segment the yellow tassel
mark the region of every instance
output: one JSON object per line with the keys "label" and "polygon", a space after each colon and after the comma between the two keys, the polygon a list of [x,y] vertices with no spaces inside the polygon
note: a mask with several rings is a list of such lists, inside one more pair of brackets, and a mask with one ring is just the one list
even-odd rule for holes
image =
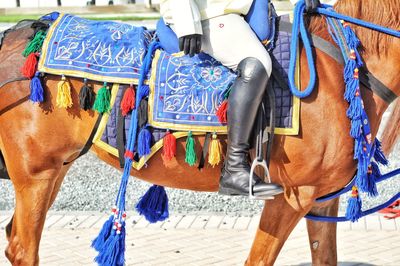
{"label": "yellow tassel", "polygon": [[72,107],[72,102],[70,85],[69,83],[66,79],[64,75],[63,75],[60,82],[58,84],[58,88],[56,102],[56,106],[60,108],[67,108]]}
{"label": "yellow tassel", "polygon": [[210,165],[214,167],[220,163],[221,159],[221,151],[222,149],[221,144],[217,137],[217,135],[218,134],[214,133],[209,147],[209,156],[208,161]]}

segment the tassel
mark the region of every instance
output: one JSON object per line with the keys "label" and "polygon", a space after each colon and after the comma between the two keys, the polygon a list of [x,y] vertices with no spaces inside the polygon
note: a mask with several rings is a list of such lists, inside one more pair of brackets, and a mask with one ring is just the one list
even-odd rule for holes
{"label": "tassel", "polygon": [[40,72],[36,72],[35,76],[32,79],[30,83],[30,89],[31,91],[30,96],[30,100],[33,102],[43,102],[44,100],[44,91],[43,87],[41,83],[40,76]]}
{"label": "tassel", "polygon": [[361,201],[359,197],[358,191],[356,186],[353,186],[352,189],[352,193],[350,198],[349,198],[347,207],[345,217],[353,222],[357,221],[361,216],[362,213],[361,212],[362,205]]}
{"label": "tassel", "polygon": [[350,105],[346,113],[347,117],[351,119],[360,119],[363,111],[363,106],[362,101],[360,97],[355,97],[350,103]]}
{"label": "tassel", "polygon": [[110,91],[107,86],[107,84],[105,81],[103,87],[100,88],[97,94],[93,107],[93,109],[100,113],[104,113],[109,111],[110,109],[110,105],[111,95]]}
{"label": "tassel", "polygon": [[44,31],[38,31],[35,35],[33,39],[28,43],[26,47],[22,53],[23,56],[26,57],[29,55],[40,51],[43,44],[43,42],[46,36],[46,32]]}
{"label": "tassel", "polygon": [[22,68],[21,67],[21,72],[24,77],[31,79],[35,75],[37,68],[37,57],[40,55],[37,53],[31,53],[27,58]]}
{"label": "tassel", "polygon": [[185,162],[192,166],[196,163],[197,159],[197,156],[195,150],[195,141],[192,135],[192,133],[193,132],[189,131],[186,142],[186,151]]}
{"label": "tassel", "polygon": [[152,136],[150,132],[147,128],[148,127],[143,127],[145,128],[142,128],[138,136],[138,151],[139,157],[142,157],[147,155],[150,154],[151,150],[151,140]]}
{"label": "tassel", "polygon": [[80,106],[82,109],[86,111],[92,109],[96,96],[95,91],[94,93],[93,87],[87,84],[87,80],[85,77],[84,82],[84,83],[81,89],[80,88],[79,98]]}
{"label": "tassel", "polygon": [[360,118],[358,119],[351,120],[351,126],[350,135],[354,138],[358,138],[361,134],[362,126],[362,122]]}
{"label": "tassel", "polygon": [[68,81],[66,79],[64,75],[63,75],[60,82],[58,84],[58,88],[56,102],[56,106],[60,108],[65,108],[72,107],[72,102],[70,85]]}
{"label": "tassel", "polygon": [[98,235],[92,242],[91,247],[92,247],[97,251],[99,251],[103,249],[105,243],[109,237],[111,233],[113,225],[115,212],[117,211],[116,207],[115,206],[112,210],[112,216],[111,214],[109,218],[103,225],[103,226]]}
{"label": "tassel", "polygon": [[218,108],[216,112],[216,115],[220,123],[225,124],[227,123],[227,116],[228,100],[225,99]]}
{"label": "tassel", "polygon": [[136,204],[136,209],[140,214],[145,216],[146,220],[147,220],[151,223],[153,223],[167,219],[169,217],[168,204],[168,198],[165,190],[163,186],[153,185],[141,198],[137,205]]}
{"label": "tassel", "polygon": [[119,224],[121,223],[116,222],[117,225],[114,225],[114,227],[118,226],[118,230],[113,230],[110,237],[107,240],[104,246],[103,250],[101,250],[95,260],[99,265],[104,266],[123,266],[125,261],[125,233],[126,235],[125,229],[125,225]]}
{"label": "tassel", "polygon": [[162,154],[166,160],[171,160],[176,154],[176,140],[175,136],[168,131],[167,131],[163,139],[164,143],[163,148],[163,152]]}
{"label": "tassel", "polygon": [[214,133],[209,147],[209,156],[208,161],[211,166],[214,167],[220,163],[221,159],[221,151],[222,149],[221,144],[217,137],[217,135],[218,134]]}
{"label": "tassel", "polygon": [[388,161],[385,155],[382,150],[382,146],[380,141],[376,138],[375,141],[375,147],[374,157],[375,161],[383,165],[388,165]]}
{"label": "tassel", "polygon": [[125,116],[132,110],[135,108],[135,100],[136,102],[135,95],[135,91],[132,84],[131,86],[130,84],[129,88],[127,88],[123,96],[120,107],[122,111],[122,115]]}

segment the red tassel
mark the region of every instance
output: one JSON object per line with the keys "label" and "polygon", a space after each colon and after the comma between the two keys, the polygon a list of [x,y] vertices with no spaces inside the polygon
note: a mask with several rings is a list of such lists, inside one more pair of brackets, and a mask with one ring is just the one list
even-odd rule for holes
{"label": "red tassel", "polygon": [[219,121],[223,124],[227,123],[227,115],[228,101],[226,100],[224,100],[218,108],[216,112],[216,116],[217,116]]}
{"label": "red tassel", "polygon": [[22,68],[21,67],[21,72],[23,75],[23,76],[28,78],[31,79],[33,78],[36,72],[37,68],[37,57],[40,55],[37,53],[32,53],[30,54],[29,54]]}
{"label": "red tassel", "polygon": [[135,100],[136,102],[135,95],[135,91],[133,87],[134,86],[130,86],[125,92],[122,100],[121,103],[120,107],[122,111],[122,115],[125,116],[132,110],[135,109]]}
{"label": "red tassel", "polygon": [[164,140],[163,151],[163,155],[166,160],[171,160],[176,154],[176,140],[175,136],[168,131],[167,132],[163,139]]}

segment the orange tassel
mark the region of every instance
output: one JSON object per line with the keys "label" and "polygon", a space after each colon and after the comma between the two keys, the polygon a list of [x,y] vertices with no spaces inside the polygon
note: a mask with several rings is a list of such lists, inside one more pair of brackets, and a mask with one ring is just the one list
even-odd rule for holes
{"label": "orange tassel", "polygon": [[224,100],[218,108],[216,112],[216,116],[217,116],[219,121],[223,124],[227,123],[227,115],[228,101],[226,100]]}
{"label": "orange tassel", "polygon": [[22,68],[21,67],[21,72],[23,75],[23,76],[28,78],[31,79],[33,78],[36,72],[37,68],[37,57],[40,55],[37,53],[32,53],[30,54],[29,54]]}
{"label": "orange tassel", "polygon": [[166,134],[163,139],[164,140],[163,149],[163,155],[166,160],[171,160],[176,154],[176,140],[175,136],[168,131],[167,130]]}
{"label": "orange tassel", "polygon": [[132,85],[125,91],[120,107],[122,111],[122,115],[125,116],[132,110],[135,109],[135,100],[136,102],[135,95],[135,91]]}

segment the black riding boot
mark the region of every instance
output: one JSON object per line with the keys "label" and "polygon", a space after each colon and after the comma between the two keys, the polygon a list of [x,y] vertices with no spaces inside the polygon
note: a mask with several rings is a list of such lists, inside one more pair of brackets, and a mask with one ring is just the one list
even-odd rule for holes
{"label": "black riding boot", "polygon": [[[238,72],[237,78],[231,88],[231,92],[228,101],[228,145],[226,158],[219,185],[219,193],[226,195],[249,195],[249,188],[250,168],[248,158],[248,154],[250,147],[250,140],[258,110],[268,82],[269,77],[262,63],[256,58],[250,57],[241,61],[237,68]],[[254,175],[253,180],[253,192],[255,196],[272,196],[282,192],[282,188],[278,185],[263,182],[260,178]]]}

